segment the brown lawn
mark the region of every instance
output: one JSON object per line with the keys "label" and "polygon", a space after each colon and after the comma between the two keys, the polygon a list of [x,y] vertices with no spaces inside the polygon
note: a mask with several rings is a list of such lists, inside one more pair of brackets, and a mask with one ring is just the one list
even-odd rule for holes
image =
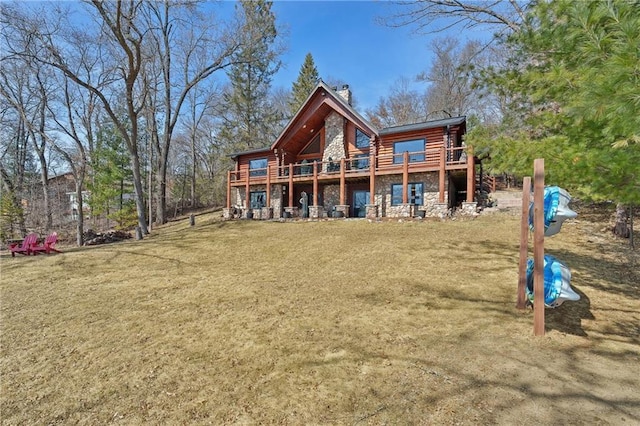
{"label": "brown lawn", "polygon": [[160,228],[144,240],[87,248],[66,248],[63,255],[11,258],[5,253],[0,261],[1,273],[0,404],[2,424],[453,424],[640,424],[640,312],[638,256],[585,215],[566,225],[560,235],[546,240],[547,251],[566,262],[573,272],[573,286],[583,299],[546,312],[547,335],[533,337],[532,312],[515,310],[519,218],[512,215],[483,216],[475,220],[370,223],[356,220],[321,222],[223,222],[211,215],[202,215],[192,229],[185,220]]}

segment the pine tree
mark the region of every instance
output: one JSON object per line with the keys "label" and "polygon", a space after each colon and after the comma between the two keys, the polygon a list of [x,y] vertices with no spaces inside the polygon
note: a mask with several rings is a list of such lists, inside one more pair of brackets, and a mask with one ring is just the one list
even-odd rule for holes
{"label": "pine tree", "polygon": [[468,139],[478,147],[490,140],[491,167],[498,171],[530,172],[533,158],[545,158],[545,181],[565,186],[573,194],[586,199],[617,201],[621,207],[640,204],[640,105],[638,101],[640,32],[640,8],[632,2],[617,0],[606,2],[575,2],[570,0],[536,3],[529,11],[529,20],[533,25],[510,38],[509,43],[518,56],[513,59],[511,67],[494,76],[493,87],[508,94],[516,103],[514,110],[523,114],[525,126],[514,132],[499,135],[492,140],[481,133],[469,135]]}
{"label": "pine tree", "polygon": [[292,91],[292,95],[289,106],[292,115],[295,114],[302,105],[318,82],[319,76],[311,53],[307,53],[299,74],[297,79],[293,84]]}
{"label": "pine tree", "polygon": [[239,12],[245,22],[245,33],[250,41],[235,55],[234,64],[228,71],[230,85],[223,98],[224,122],[219,135],[228,151],[238,151],[267,146],[272,142],[281,117],[269,100],[272,77],[278,70],[281,64],[278,58],[280,52],[275,45],[277,37],[277,31],[275,23],[275,16],[271,10],[272,2],[262,0],[256,1],[241,1]]}

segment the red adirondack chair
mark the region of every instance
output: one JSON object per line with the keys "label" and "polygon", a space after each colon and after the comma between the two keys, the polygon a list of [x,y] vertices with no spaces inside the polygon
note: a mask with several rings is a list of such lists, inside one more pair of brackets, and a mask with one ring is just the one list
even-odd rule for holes
{"label": "red adirondack chair", "polygon": [[49,254],[52,252],[62,253],[54,247],[57,242],[57,233],[53,232],[46,237],[42,245],[34,245],[31,250],[35,256],[39,253],[43,253]]}
{"label": "red adirondack chair", "polygon": [[11,252],[12,257],[15,257],[15,253],[19,253],[25,255],[31,255],[33,247],[37,244],[38,234],[32,233],[26,236],[22,242],[22,244],[16,243],[10,245],[9,249]]}

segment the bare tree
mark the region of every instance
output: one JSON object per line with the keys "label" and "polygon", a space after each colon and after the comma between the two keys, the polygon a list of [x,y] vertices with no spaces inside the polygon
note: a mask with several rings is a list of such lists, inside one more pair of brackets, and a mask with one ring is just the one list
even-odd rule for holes
{"label": "bare tree", "polygon": [[427,106],[425,96],[417,91],[410,88],[411,81],[407,77],[402,77],[396,81],[391,88],[390,93],[386,98],[380,98],[377,104],[374,108],[366,110],[365,114],[372,124],[380,128],[423,122],[427,119]]}
{"label": "bare tree", "polygon": [[518,31],[524,20],[529,1],[513,0],[411,0],[394,2],[401,11],[389,17],[381,19],[385,24],[392,27],[409,26],[422,33],[434,33],[443,32],[457,26],[464,28],[471,28],[479,26],[491,27],[502,33],[509,31]]}
{"label": "bare tree", "polygon": [[151,138],[156,154],[158,199],[156,217],[158,223],[166,223],[167,197],[167,181],[169,157],[173,133],[180,118],[180,113],[190,92],[216,72],[226,68],[234,63],[234,53],[244,45],[252,43],[251,38],[244,37],[248,34],[256,36],[258,28],[243,32],[241,21],[235,20],[230,27],[214,27],[215,20],[201,14],[192,7],[175,5],[169,0],[156,3],[149,3],[145,11],[145,17],[149,31],[148,53],[158,62],[147,64],[158,72],[148,71],[149,81],[145,89],[158,91],[147,94],[149,102],[148,107],[153,109],[155,118],[159,123],[150,125],[150,129],[155,133]]}

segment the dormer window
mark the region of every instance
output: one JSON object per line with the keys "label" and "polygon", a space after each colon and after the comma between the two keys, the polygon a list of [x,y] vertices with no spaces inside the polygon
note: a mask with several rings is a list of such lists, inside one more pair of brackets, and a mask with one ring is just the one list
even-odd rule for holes
{"label": "dormer window", "polygon": [[355,134],[355,144],[356,148],[365,149],[369,148],[370,144],[370,137],[359,129],[357,128],[356,127]]}

